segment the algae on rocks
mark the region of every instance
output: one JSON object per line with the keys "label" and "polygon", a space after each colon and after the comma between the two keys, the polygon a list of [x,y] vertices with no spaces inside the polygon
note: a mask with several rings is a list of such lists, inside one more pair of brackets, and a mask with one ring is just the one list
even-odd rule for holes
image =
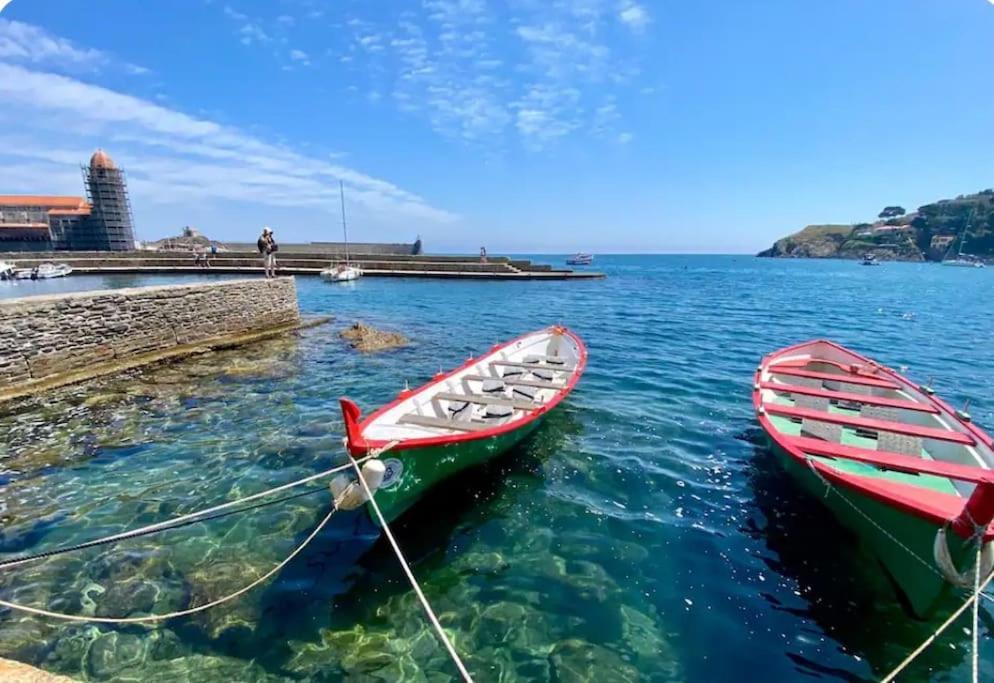
{"label": "algae on rocks", "polygon": [[364,353],[380,351],[404,346],[409,343],[408,339],[399,333],[379,330],[361,322],[357,322],[340,333],[341,337],[350,342],[352,348]]}

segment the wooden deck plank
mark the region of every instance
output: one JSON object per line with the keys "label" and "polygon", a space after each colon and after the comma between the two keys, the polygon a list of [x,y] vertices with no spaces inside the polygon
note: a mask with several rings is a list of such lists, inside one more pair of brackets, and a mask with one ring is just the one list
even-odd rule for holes
{"label": "wooden deck plank", "polygon": [[541,369],[558,372],[571,373],[574,369],[574,367],[550,365],[539,363],[529,363],[510,361],[491,361],[490,365],[494,366],[515,367],[527,369]]}
{"label": "wooden deck plank", "polygon": [[398,423],[449,430],[470,432],[479,431],[491,428],[492,425],[474,421],[454,420],[450,420],[442,418],[412,414],[406,414],[399,418]]}
{"label": "wooden deck plank", "polygon": [[972,446],[976,445],[976,441],[969,435],[959,432],[904,423],[844,415],[802,408],[765,403],[764,408],[767,413],[780,416],[814,420],[856,428],[881,432],[888,432]]}
{"label": "wooden deck plank", "polygon": [[888,380],[874,378],[853,374],[839,374],[818,372],[792,367],[779,367],[775,364],[766,367],[770,373],[793,376],[852,384],[894,390],[901,390],[902,386]]}
{"label": "wooden deck plank", "polygon": [[760,389],[766,389],[783,392],[827,398],[831,400],[845,401],[875,406],[888,407],[936,414],[940,412],[935,406],[929,403],[920,403],[908,400],[887,398],[854,393],[837,391],[771,382],[760,382]]}
{"label": "wooden deck plank", "polygon": [[490,396],[479,394],[461,394],[444,392],[440,392],[432,398],[435,399],[450,401],[468,402],[477,404],[486,405],[505,406],[520,410],[535,410],[541,408],[543,404],[537,404],[530,401],[524,401],[500,397]]}
{"label": "wooden deck plank", "polygon": [[543,389],[563,390],[567,384],[560,383],[537,381],[539,380],[522,380],[510,378],[491,377],[480,375],[466,375],[463,379],[474,381],[482,381],[492,379],[499,379],[509,386],[522,386]]}

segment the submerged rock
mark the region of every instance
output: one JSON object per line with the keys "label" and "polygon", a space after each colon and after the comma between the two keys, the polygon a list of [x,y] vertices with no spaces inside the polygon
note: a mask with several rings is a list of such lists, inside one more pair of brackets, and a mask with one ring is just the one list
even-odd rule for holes
{"label": "submerged rock", "polygon": [[341,337],[350,342],[352,348],[364,353],[375,352],[404,346],[409,343],[408,339],[399,333],[378,330],[361,322],[357,322],[350,327],[340,333]]}

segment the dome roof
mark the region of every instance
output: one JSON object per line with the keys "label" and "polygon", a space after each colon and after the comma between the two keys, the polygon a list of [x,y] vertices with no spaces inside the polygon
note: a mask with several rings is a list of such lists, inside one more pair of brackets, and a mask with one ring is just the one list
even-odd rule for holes
{"label": "dome roof", "polygon": [[91,156],[90,165],[91,169],[101,168],[108,169],[115,169],[116,167],[113,161],[108,154],[101,149],[99,149]]}

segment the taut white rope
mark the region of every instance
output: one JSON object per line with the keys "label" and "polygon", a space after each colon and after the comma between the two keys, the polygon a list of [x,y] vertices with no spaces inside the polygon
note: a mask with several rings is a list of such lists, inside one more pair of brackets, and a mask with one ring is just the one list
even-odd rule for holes
{"label": "taut white rope", "polygon": [[[399,561],[401,566],[430,621],[462,677],[468,683],[472,683],[473,679],[450,641],[422,590],[391,531],[370,489],[363,478],[358,462],[354,460],[352,462],[359,481],[378,520]],[[397,443],[393,442],[382,450],[385,451]]]}
{"label": "taut white rope", "polygon": [[[87,542],[73,548],[82,549],[124,540],[149,533],[233,507],[237,505],[255,500],[329,476],[352,467],[352,462],[270,489],[209,508],[177,517],[172,519]],[[38,556],[5,562],[0,562],[0,570],[12,568],[45,558],[45,553]],[[361,459],[360,462],[376,456],[376,451]],[[53,554],[60,551],[56,550]]]}
{"label": "taut white rope", "polygon": [[35,615],[71,621],[116,624],[127,624],[156,622],[193,614],[204,611],[229,601],[247,592],[267,580],[284,567],[312,541],[325,526],[337,509],[333,506],[326,516],[303,542],[299,545],[282,561],[262,576],[238,590],[221,598],[196,607],[160,615],[151,615],[143,617],[112,618],[108,617],[94,617],[62,613],[15,604],[4,600],[0,600],[0,606]]}
{"label": "taut white rope", "polygon": [[[889,683],[923,652],[961,615],[973,604],[976,604],[981,593],[994,578],[994,573],[990,573],[981,585],[978,580],[975,590],[968,600],[961,606],[931,635],[917,648],[904,659],[894,670],[881,680],[881,683]],[[977,650],[976,638],[978,624],[976,620],[979,615],[975,607],[975,620],[973,626],[974,630],[973,679],[975,683],[978,679],[979,660]]]}

